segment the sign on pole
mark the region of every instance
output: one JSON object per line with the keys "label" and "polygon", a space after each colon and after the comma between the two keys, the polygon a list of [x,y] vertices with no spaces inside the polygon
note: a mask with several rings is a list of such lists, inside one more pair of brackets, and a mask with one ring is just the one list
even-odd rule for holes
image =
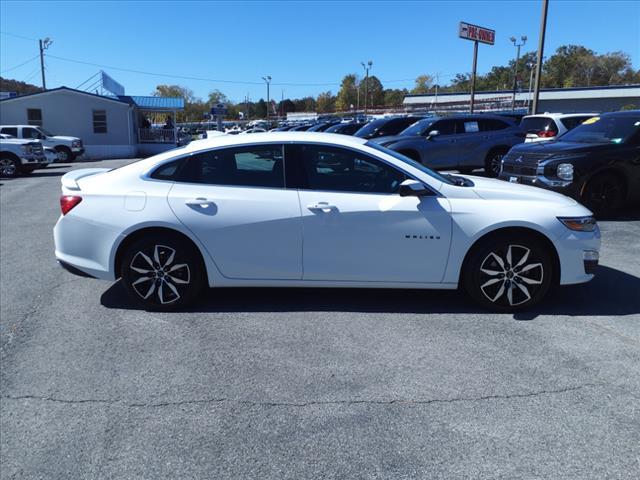
{"label": "sign on pole", "polygon": [[491,45],[494,45],[495,37],[495,30],[486,28],[464,22],[459,22],[459,37],[465,39],[470,40],[474,42],[473,62],[471,84],[470,103],[470,113],[474,113],[475,82],[476,84],[477,55],[479,42]]}
{"label": "sign on pole", "polygon": [[461,38],[479,42],[491,45],[494,45],[495,39],[495,30],[490,29],[471,24],[464,22],[460,22],[459,27],[459,37]]}

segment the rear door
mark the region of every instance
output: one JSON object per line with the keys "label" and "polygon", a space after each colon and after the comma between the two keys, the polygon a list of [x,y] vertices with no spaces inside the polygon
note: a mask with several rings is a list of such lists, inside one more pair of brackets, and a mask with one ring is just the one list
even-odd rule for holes
{"label": "rear door", "polygon": [[304,280],[376,282],[441,282],[447,262],[451,233],[451,221],[448,201],[435,195],[426,197],[400,197],[397,192],[399,185],[407,177],[403,172],[377,158],[346,148],[316,144],[302,144],[287,147],[287,161],[289,166],[294,158],[299,171],[290,175],[299,179],[299,192],[304,235],[303,252]]}
{"label": "rear door", "polygon": [[[297,190],[285,189],[283,147],[278,144],[265,144],[212,150],[193,155],[185,160],[176,176],[177,180],[170,191],[168,198],[169,204],[180,221],[195,234],[206,247],[223,276],[235,279],[300,279],[302,275],[302,227]],[[156,175],[163,178],[160,170]]]}

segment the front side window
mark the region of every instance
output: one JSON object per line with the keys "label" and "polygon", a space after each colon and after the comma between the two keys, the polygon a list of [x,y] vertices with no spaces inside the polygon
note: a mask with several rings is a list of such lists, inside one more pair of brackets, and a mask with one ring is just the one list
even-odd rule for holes
{"label": "front side window", "polygon": [[41,127],[42,125],[42,113],[41,109],[27,109],[27,114],[28,124]]}
{"label": "front side window", "polygon": [[28,139],[39,139],[43,136],[42,135],[37,129],[33,128],[28,128],[26,127],[22,129],[23,138]]}
{"label": "front side window", "polygon": [[480,119],[480,127],[481,131],[494,131],[506,129],[510,126],[508,123],[498,119],[489,118],[485,119]]}
{"label": "front side window", "polygon": [[93,132],[98,134],[107,133],[107,118],[105,110],[93,110]]}
{"label": "front side window", "polygon": [[440,135],[452,135],[456,133],[456,122],[453,120],[440,120],[432,125],[425,133],[426,136],[432,131],[438,131]]}
{"label": "front side window", "polygon": [[283,153],[281,145],[262,145],[214,150],[198,153],[186,159],[183,166],[177,171],[168,170],[164,172],[160,169],[151,176],[155,178],[157,174],[175,176],[177,181],[215,185],[244,186],[251,187],[284,188],[284,176]]}
{"label": "front side window", "polygon": [[304,176],[303,189],[359,193],[390,194],[396,193],[400,185],[407,177],[404,173],[381,161],[352,150],[336,147],[320,145],[300,145],[298,151],[298,161],[302,160]]}

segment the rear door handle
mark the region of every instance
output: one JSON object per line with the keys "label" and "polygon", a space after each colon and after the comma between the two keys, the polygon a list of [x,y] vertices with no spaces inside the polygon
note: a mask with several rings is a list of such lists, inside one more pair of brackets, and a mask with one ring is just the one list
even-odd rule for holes
{"label": "rear door handle", "polygon": [[185,204],[189,206],[197,206],[206,207],[204,208],[211,206],[214,202],[205,198],[201,197],[197,197],[199,198],[189,199],[185,200]]}
{"label": "rear door handle", "polygon": [[318,202],[316,203],[307,205],[307,209],[311,211],[321,211],[325,213],[328,213],[334,210],[337,210],[337,207],[326,202]]}

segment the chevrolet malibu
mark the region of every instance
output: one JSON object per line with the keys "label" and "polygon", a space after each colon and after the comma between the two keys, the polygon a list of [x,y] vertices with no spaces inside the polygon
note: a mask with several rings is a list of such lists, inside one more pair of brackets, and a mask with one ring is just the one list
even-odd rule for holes
{"label": "chevrolet malibu", "polygon": [[553,286],[583,283],[592,279],[598,262],[600,233],[590,211],[568,197],[533,187],[476,177],[438,174],[407,157],[365,139],[325,133],[281,132],[238,136],[222,136],[204,140],[115,169],[79,169],[62,176],[61,215],[54,229],[56,259],[72,273],[113,281],[119,278],[133,300],[146,309],[159,310],[181,309],[191,303],[208,287],[325,287],[462,289],[483,307],[499,311],[512,311],[537,305]]}

